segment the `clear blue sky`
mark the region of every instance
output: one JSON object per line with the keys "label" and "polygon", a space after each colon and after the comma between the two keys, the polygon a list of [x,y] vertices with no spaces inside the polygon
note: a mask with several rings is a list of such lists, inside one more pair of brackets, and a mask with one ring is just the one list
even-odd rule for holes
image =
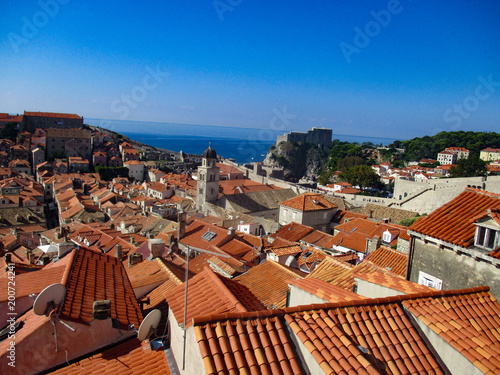
{"label": "clear blue sky", "polygon": [[[416,1],[303,1],[211,0],[115,1],[47,0],[37,1],[3,0],[0,4],[0,112],[19,113],[25,110],[77,113],[85,117],[263,128],[269,127],[277,109],[295,115],[285,126],[277,120],[273,124],[287,130],[305,130],[314,126],[331,127],[334,133],[403,138],[454,130],[499,131],[500,106],[500,1]],[[356,30],[370,34],[362,38]]]}

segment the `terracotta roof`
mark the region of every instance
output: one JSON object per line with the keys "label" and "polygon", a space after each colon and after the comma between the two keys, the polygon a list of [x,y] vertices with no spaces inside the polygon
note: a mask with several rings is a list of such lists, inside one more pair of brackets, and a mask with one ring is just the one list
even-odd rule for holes
{"label": "terracotta roof", "polygon": [[350,264],[343,262],[330,258],[325,259],[305,278],[314,277],[327,282],[341,287],[348,290],[353,290],[354,282],[354,278],[352,274],[352,268],[353,268]]}
{"label": "terracotta roof", "polygon": [[55,375],[74,374],[86,374],[99,373],[109,375],[131,375],[140,374],[142,375],[171,374],[168,364],[166,356],[163,350],[153,351],[148,342],[141,342],[136,338],[118,344],[104,351],[81,360],[75,363],[50,373]]}
{"label": "terracotta roof", "polygon": [[234,280],[248,287],[253,293],[263,304],[269,308],[284,307],[286,302],[286,296],[288,289],[288,281],[292,279],[304,277],[305,273],[290,268],[271,260],[268,260],[254,267],[245,273],[235,278]]}
{"label": "terracotta roof", "polygon": [[500,208],[500,195],[474,189],[467,189],[454,199],[437,209],[428,216],[419,218],[410,228],[409,230],[422,234],[456,245],[466,248],[472,246],[476,227],[470,219],[482,213],[488,209]]}
{"label": "terracotta roof", "polygon": [[[170,275],[164,270],[164,266],[160,259],[154,259],[152,260],[146,259],[141,262],[130,267],[125,267],[127,274],[133,288],[135,289],[143,286],[161,283],[169,279]],[[128,261],[124,262],[128,264]]]}
{"label": "terracotta roof", "polygon": [[[65,274],[69,272],[69,268],[71,265],[71,257],[65,257],[56,263],[49,264],[42,270],[16,275],[15,282],[15,286],[16,298],[26,297],[33,293],[37,294],[39,293],[48,286],[55,283],[60,283],[63,281]],[[0,301],[7,301],[8,297],[7,288],[0,288]],[[4,272],[0,280],[5,279],[5,283],[7,286],[8,273]]]}
{"label": "terracotta roof", "polygon": [[479,287],[466,290],[456,291],[444,291],[414,300],[410,299],[403,301],[403,305],[422,322],[439,335],[465,357],[481,371],[486,374],[500,373],[500,305],[490,293],[488,287]]}
{"label": "terracotta roof", "polygon": [[[420,310],[419,317],[426,325],[424,313],[435,316],[436,327],[440,324],[439,317],[443,316],[449,332],[457,331],[452,345],[483,372],[498,373],[498,355],[496,351],[500,306],[487,292],[488,288],[471,288],[473,289],[443,292],[439,291],[378,299],[369,299],[286,308],[282,310],[270,310],[253,313],[229,313],[217,316],[201,316],[194,319],[194,331],[207,374],[232,373],[293,374],[305,372],[302,366],[303,356],[298,353],[298,347],[292,344],[291,331],[301,342],[304,350],[310,354],[326,374],[410,374],[440,374],[444,373],[426,340],[422,338],[423,332],[408,318],[405,308]],[[458,308],[459,313],[451,312],[449,305],[455,306],[467,300],[467,305]],[[461,324],[467,325],[470,330],[460,336],[459,328]],[[495,348],[489,348],[486,343],[488,330],[491,336],[488,342],[494,342]],[[439,315],[441,311],[450,311],[451,315]],[[488,318],[493,319],[495,324],[488,323]],[[467,339],[467,333],[472,335],[472,339]],[[457,328],[453,319],[458,319]],[[473,349],[468,354],[467,348]]]}
{"label": "terracotta roof", "polygon": [[268,250],[268,251],[273,253],[278,256],[291,255],[295,255],[303,252],[303,251],[300,246],[296,245],[292,245],[294,246],[289,246],[276,248],[274,247]]}
{"label": "terracotta roof", "polygon": [[340,287],[330,284],[322,280],[313,277],[311,278],[289,280],[289,284],[293,285],[306,291],[322,299],[326,302],[337,302],[357,300],[366,298],[351,291],[346,290]]}
{"label": "terracotta roof", "polygon": [[[206,314],[224,313],[234,311],[245,312],[249,310],[237,299],[221,280],[223,276],[219,276],[207,267],[206,267],[203,272],[190,279],[188,283],[188,301],[186,326],[189,326],[193,317]],[[167,297],[168,304],[176,319],[178,324],[183,323],[184,315],[185,285],[183,284],[170,291]]]}
{"label": "terracotta roof", "polygon": [[337,208],[337,206],[326,199],[321,194],[311,193],[305,193],[298,196],[288,200],[280,203],[280,205],[288,207],[302,211],[308,211],[325,210],[330,209]]}
{"label": "terracotta roof", "polygon": [[296,242],[315,230],[311,227],[307,226],[293,222],[286,225],[281,228],[275,233],[271,236],[281,238],[292,242]]}
{"label": "terracotta roof", "polygon": [[82,119],[82,117],[75,114],[60,113],[42,112],[30,112],[24,111],[24,116],[28,116],[49,117],[61,118],[76,119]]}
{"label": "terracotta roof", "polygon": [[73,250],[71,255],[75,257],[67,283],[63,283],[67,288],[65,299],[60,307],[60,317],[69,320],[89,325],[93,319],[92,313],[94,301],[110,299],[111,303],[111,317],[119,322],[120,326],[127,328],[130,323],[138,327],[142,319],[142,315],[126,272],[119,260],[112,256],[94,252],[83,247],[78,250]]}
{"label": "terracotta roof", "polygon": [[286,328],[280,317],[271,317],[266,319],[256,318],[237,319],[235,322],[223,321],[213,324],[197,324],[194,328],[195,333],[207,375],[226,374],[299,374],[303,372],[298,360],[298,356],[295,351],[293,342],[286,332]]}
{"label": "terracotta roof", "polygon": [[407,294],[433,291],[435,289],[409,281],[401,277],[393,275],[393,274],[386,270],[378,267],[369,262],[363,262],[352,269],[352,274],[354,278],[358,278],[377,285],[383,286],[387,288]]}
{"label": "terracotta roof", "polygon": [[247,179],[239,179],[235,180],[221,180],[219,184],[220,193],[227,195],[264,191],[278,190],[283,189],[274,185],[269,185],[263,184]]}
{"label": "terracotta roof", "polygon": [[406,270],[408,259],[408,255],[396,250],[383,246],[380,247],[380,248],[374,251],[369,254],[365,261],[370,262],[382,268],[386,269],[392,273],[398,275],[402,277],[406,277]]}

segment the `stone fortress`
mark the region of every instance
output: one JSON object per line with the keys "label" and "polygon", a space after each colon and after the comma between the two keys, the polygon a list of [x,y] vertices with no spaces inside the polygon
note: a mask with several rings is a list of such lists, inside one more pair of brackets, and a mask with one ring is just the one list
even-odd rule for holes
{"label": "stone fortress", "polygon": [[283,135],[277,136],[277,140],[276,144],[283,142],[301,142],[309,144],[317,145],[322,148],[326,151],[331,147],[332,137],[332,129],[324,128],[319,128],[315,127],[305,132],[300,132],[292,131],[289,133]]}

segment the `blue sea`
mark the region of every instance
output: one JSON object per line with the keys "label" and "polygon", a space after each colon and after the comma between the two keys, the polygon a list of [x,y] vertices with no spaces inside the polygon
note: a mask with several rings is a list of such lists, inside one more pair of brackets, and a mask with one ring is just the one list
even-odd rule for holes
{"label": "blue sea", "polygon": [[[233,159],[240,164],[248,163],[254,161],[263,161],[268,150],[275,142],[278,135],[285,134],[284,130],[278,131],[267,128],[249,128],[216,126],[132,121],[118,120],[106,120],[91,118],[86,118],[85,123],[94,126],[99,126],[122,134],[136,141],[160,148],[173,151],[182,151],[186,153],[200,154],[208,147],[209,141],[219,155]],[[357,143],[370,142],[376,145],[388,145],[397,139],[390,138],[366,137],[367,136],[333,134],[333,139]]]}

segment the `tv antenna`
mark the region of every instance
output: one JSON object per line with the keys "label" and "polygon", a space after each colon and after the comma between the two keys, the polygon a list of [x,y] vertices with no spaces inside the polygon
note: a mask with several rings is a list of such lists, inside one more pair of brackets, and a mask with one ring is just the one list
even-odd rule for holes
{"label": "tv antenna", "polygon": [[44,315],[48,316],[62,301],[65,295],[66,291],[66,287],[60,283],[56,283],[48,286],[37,296],[34,302],[33,306],[33,310],[36,315]]}
{"label": "tv antenna", "polygon": [[153,331],[155,331],[159,324],[161,319],[161,311],[158,309],[153,310],[145,317],[137,331],[137,336],[140,341],[143,341],[150,336]]}

